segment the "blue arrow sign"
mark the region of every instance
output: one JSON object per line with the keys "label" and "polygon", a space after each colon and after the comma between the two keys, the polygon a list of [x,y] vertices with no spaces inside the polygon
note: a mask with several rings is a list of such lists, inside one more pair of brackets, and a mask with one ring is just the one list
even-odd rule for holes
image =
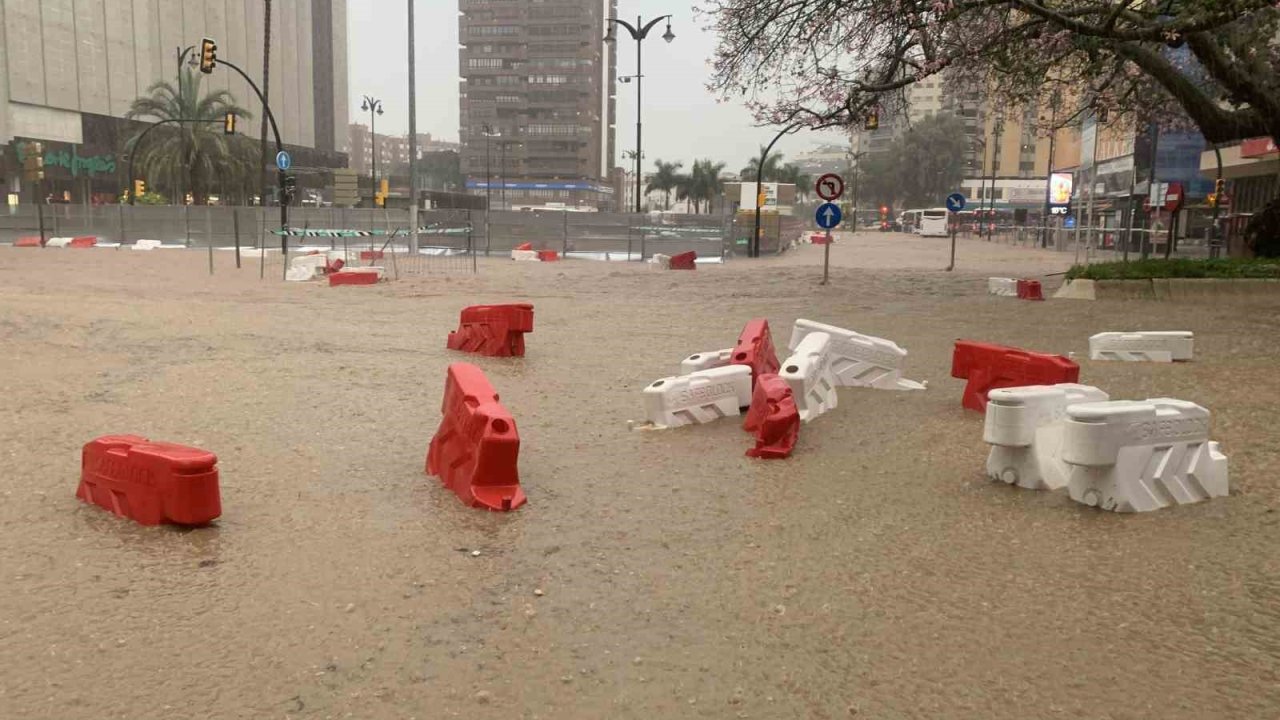
{"label": "blue arrow sign", "polygon": [[949,195],[946,199],[946,207],[950,212],[955,213],[962,211],[966,205],[966,199],[964,195],[958,192]]}
{"label": "blue arrow sign", "polygon": [[833,203],[828,202],[819,206],[816,211],[816,219],[817,225],[821,228],[829,230],[839,225],[842,219],[842,213],[839,207]]}
{"label": "blue arrow sign", "polygon": [[276,154],[276,163],[278,170],[285,171],[289,170],[292,164],[291,157],[288,152],[281,150]]}

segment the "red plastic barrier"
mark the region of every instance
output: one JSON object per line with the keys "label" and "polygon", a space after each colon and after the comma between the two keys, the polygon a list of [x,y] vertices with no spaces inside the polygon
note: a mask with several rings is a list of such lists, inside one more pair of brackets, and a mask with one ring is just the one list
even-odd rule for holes
{"label": "red plastic barrier", "polygon": [[523,356],[525,351],[524,333],[533,332],[533,304],[507,304],[466,307],[462,311],[458,330],[450,332],[447,341],[447,349],[474,353],[494,357]]}
{"label": "red plastic barrier", "polygon": [[731,364],[746,365],[752,369],[753,388],[758,378],[767,373],[776,373],[780,366],[772,340],[767,319],[757,318],[749,321],[741,332],[732,355]]}
{"label": "red plastic barrier", "polygon": [[336,259],[327,265],[325,269],[326,273],[334,273],[340,271],[345,265],[345,261],[342,259]]}
{"label": "red plastic barrier", "polygon": [[19,238],[13,243],[13,247],[42,247],[43,245],[39,236],[30,236],[28,237],[23,237]]}
{"label": "red plastic barrier", "polygon": [[1044,301],[1042,287],[1040,281],[1019,279],[1017,282],[1017,296],[1019,299]]}
{"label": "red plastic barrier", "polygon": [[361,250],[359,256],[361,261],[379,260],[384,258],[384,251],[380,250]]}
{"label": "red plastic barrier", "polygon": [[1032,352],[1005,346],[966,340],[956,340],[953,354],[952,377],[967,380],[962,399],[963,407],[985,413],[988,391],[995,389],[1028,385],[1044,385],[1079,382],[1079,365],[1064,356]]}
{"label": "red plastic barrier", "polygon": [[119,516],[130,518],[143,525],[175,524],[184,525],[204,525],[219,517],[221,509],[216,455],[202,449],[163,442],[152,442],[145,438],[131,435],[100,437],[84,445],[82,455],[82,476],[76,495],[83,501],[101,506]]}
{"label": "red plastic barrier", "polygon": [[379,279],[379,273],[375,271],[350,271],[346,272],[332,272],[327,275],[330,286],[359,285],[374,285],[378,283]]}
{"label": "red plastic barrier", "polygon": [[513,418],[500,402],[497,393],[479,368],[468,363],[454,363],[449,366],[442,407],[443,419],[429,447],[426,463],[426,472],[437,477],[469,506],[504,511],[516,509],[528,501],[519,485],[518,458],[520,439]]}
{"label": "red plastic barrier", "polygon": [[531,242],[526,242],[519,245],[514,248],[515,250],[524,251],[531,251],[534,249]]}
{"label": "red plastic barrier", "polygon": [[753,392],[751,405],[744,422],[744,430],[756,433],[756,447],[747,450],[746,456],[767,459],[789,458],[796,444],[801,421],[791,388],[784,380],[774,373],[761,374]]}
{"label": "red plastic barrier", "polygon": [[696,270],[696,252],[692,251],[688,251],[680,254],[672,255],[669,262],[669,269],[674,270]]}
{"label": "red plastic barrier", "polygon": [[551,262],[556,261],[560,258],[555,250],[541,250],[537,252],[538,259],[543,262]]}
{"label": "red plastic barrier", "polygon": [[825,233],[815,233],[810,236],[810,240],[811,244],[823,245],[828,244],[828,239]]}
{"label": "red plastic barrier", "polygon": [[93,236],[78,236],[80,237],[75,237],[68,243],[68,247],[73,248],[90,248],[96,246],[97,242],[97,237]]}

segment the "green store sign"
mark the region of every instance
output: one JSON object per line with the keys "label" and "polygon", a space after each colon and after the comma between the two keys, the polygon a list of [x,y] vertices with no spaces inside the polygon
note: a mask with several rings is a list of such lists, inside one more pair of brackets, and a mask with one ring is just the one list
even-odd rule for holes
{"label": "green store sign", "polygon": [[[102,174],[113,174],[116,170],[116,164],[115,157],[111,155],[100,155],[85,157],[79,156],[75,146],[71,146],[70,151],[60,150],[46,150],[43,156],[43,164],[46,169],[57,166],[68,170],[73,177],[78,177],[82,174],[92,177]],[[26,142],[14,142],[19,164],[24,162],[26,154]]]}

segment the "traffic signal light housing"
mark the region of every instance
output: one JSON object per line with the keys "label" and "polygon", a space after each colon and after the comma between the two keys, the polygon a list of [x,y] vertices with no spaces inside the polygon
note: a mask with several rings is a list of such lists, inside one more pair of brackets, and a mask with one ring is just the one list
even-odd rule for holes
{"label": "traffic signal light housing", "polygon": [[203,38],[201,42],[199,67],[201,72],[206,74],[210,74],[216,66],[217,60],[216,52],[217,48],[215,41],[209,38]]}
{"label": "traffic signal light housing", "polygon": [[879,113],[878,109],[870,109],[866,117],[864,123],[864,129],[869,131],[879,129]]}
{"label": "traffic signal light housing", "polygon": [[133,180],[133,193],[135,198],[142,196],[146,193],[146,184],[144,180],[138,179]]}
{"label": "traffic signal light housing", "polygon": [[1214,193],[1215,195],[1220,196],[1225,192],[1225,180],[1222,178],[1218,178],[1215,180]]}
{"label": "traffic signal light housing", "polygon": [[296,193],[296,176],[287,174],[283,176],[281,183],[284,200],[286,204],[290,203],[293,199]]}
{"label": "traffic signal light housing", "polygon": [[232,113],[226,113],[224,117],[224,134],[229,135],[234,135],[236,131],[236,115]]}

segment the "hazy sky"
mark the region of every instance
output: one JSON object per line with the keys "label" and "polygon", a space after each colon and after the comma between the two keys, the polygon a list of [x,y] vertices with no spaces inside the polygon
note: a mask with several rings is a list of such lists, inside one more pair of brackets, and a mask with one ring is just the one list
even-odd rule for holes
{"label": "hazy sky", "polygon": [[[619,17],[633,21],[637,14],[646,18],[672,13],[675,39],[670,45],[660,39],[661,24],[644,42],[644,148],[647,170],[655,159],[683,161],[687,167],[693,158],[709,157],[727,163],[727,171],[736,172],[771,138],[774,131],[753,127],[751,115],[737,103],[719,103],[705,88],[716,37],[699,29],[687,0],[619,0]],[[377,119],[379,133],[407,133],[407,0],[348,0],[348,56],[352,122],[368,123],[368,114],[360,112],[361,96],[367,94],[382,99],[385,113]],[[458,41],[457,0],[416,0],[418,132],[456,141],[458,133]],[[633,84],[618,84],[617,107],[618,152],[634,147],[635,91]],[[820,143],[841,142],[838,133],[804,133],[782,139],[776,147],[789,156]],[[626,33],[618,51],[620,76],[635,73],[635,44]]]}

